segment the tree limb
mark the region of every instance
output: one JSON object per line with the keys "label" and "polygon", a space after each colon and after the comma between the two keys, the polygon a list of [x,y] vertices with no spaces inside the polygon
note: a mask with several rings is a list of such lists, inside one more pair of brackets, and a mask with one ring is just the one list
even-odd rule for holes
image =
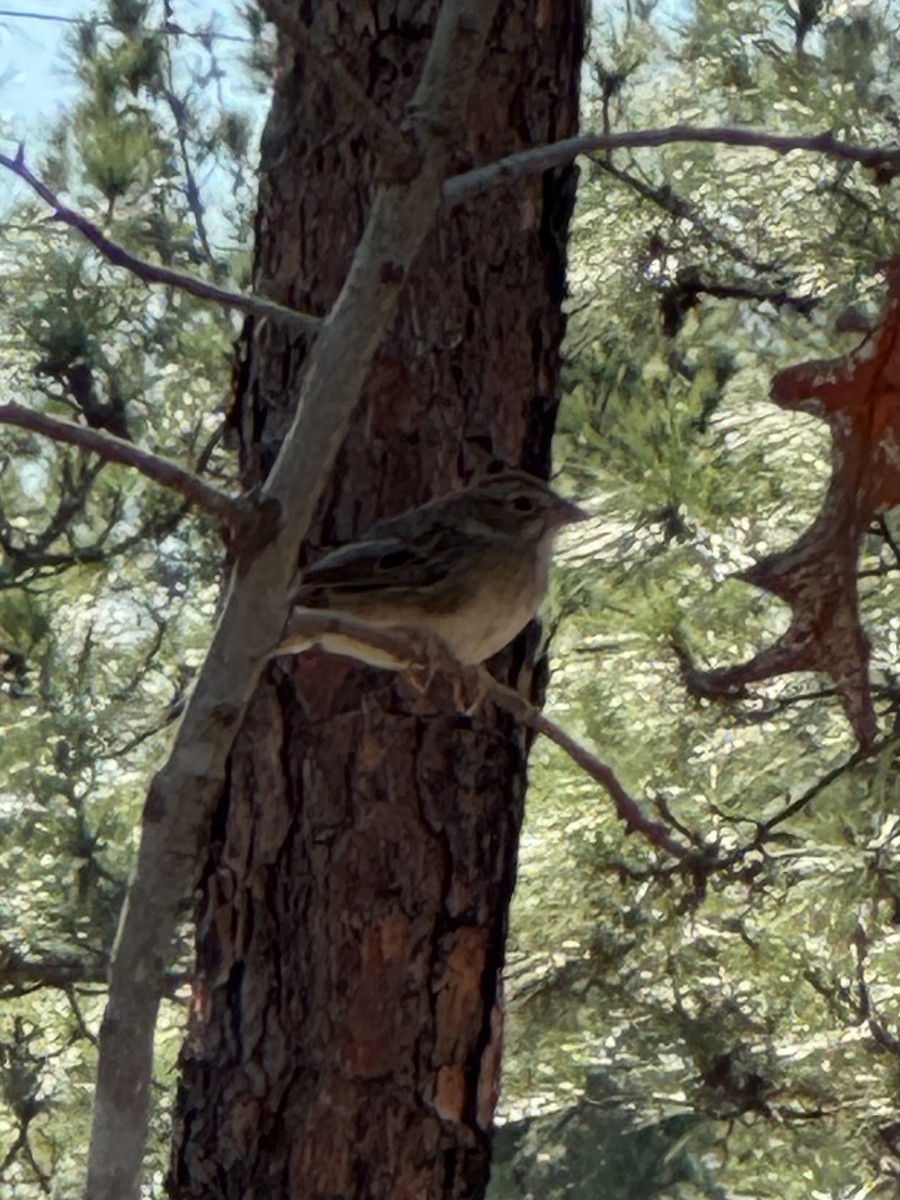
{"label": "tree limb", "polygon": [[0,164],[27,183],[54,212],[52,218],[76,230],[110,262],[127,270],[145,282],[172,286],[203,300],[213,301],[249,314],[269,317],[311,331],[317,330],[321,324],[321,319],[265,299],[227,290],[190,275],[139,258],[104,234],[99,227],[81,214],[63,204],[57,195],[26,166],[24,159],[24,148],[20,146],[15,158],[0,153]]}
{"label": "tree limb", "polygon": [[[533,717],[526,722],[537,732],[547,737],[562,749],[593,779],[605,789],[613,800],[618,818],[625,824],[627,832],[640,834],[653,845],[680,860],[686,859],[691,851],[672,837],[669,829],[662,823],[653,821],[645,814],[638,803],[623,786],[611,768],[565,731],[536,709]],[[502,698],[496,701],[506,707]]]}
{"label": "tree limb", "polygon": [[338,298],[312,346],[295,415],[261,495],[281,514],[273,537],[233,573],[212,643],[177,730],[168,759],[152,781],[143,814],[140,845],[111,963],[109,999],[101,1028],[87,1188],[89,1200],[137,1200],[147,1125],[155,1024],[167,960],[183,902],[192,892],[205,856],[212,814],[223,790],[227,758],[264,665],[278,641],[289,606],[298,548],[340,447],[377,350],[392,326],[407,273],[442,209],[441,187],[451,160],[451,141],[462,119],[498,0],[443,0],[418,86],[407,112],[424,154],[420,173],[405,185],[386,183],[376,188],[366,226]]}
{"label": "tree limb", "polygon": [[[829,132],[811,136],[777,135],[756,131],[723,127],[703,128],[676,125],[664,129],[580,136],[521,151],[443,181],[443,198],[450,207],[510,180],[534,174],[568,163],[578,156],[602,150],[649,147],[684,142],[765,148],[782,155],[795,151],[812,152],[883,171],[888,178],[900,172],[900,148],[860,147],[838,140]],[[106,236],[92,221],[63,204],[52,190],[26,167],[22,146],[14,158],[0,153],[0,164],[21,178],[54,210],[54,218],[77,230],[109,261],[147,282],[172,286],[200,298],[260,316],[268,316],[313,332],[321,327],[322,319],[261,298],[230,291],[192,276],[140,259]],[[391,138],[392,148],[388,148],[389,160],[381,176],[394,182],[402,182],[418,160],[417,153],[399,135]],[[264,0],[272,12],[278,12],[277,21],[291,37],[296,31],[290,14],[283,12],[280,0]],[[366,113],[371,120],[372,105],[366,100]],[[318,73],[318,57],[310,56]]]}
{"label": "tree limb", "polygon": [[660,129],[606,134],[586,134],[517,152],[496,161],[450,178],[443,185],[444,200],[451,206],[509,180],[541,172],[568,163],[578,156],[605,150],[654,147],[677,143],[699,143],[768,149],[781,155],[796,151],[816,153],[894,174],[900,171],[900,148],[862,147],[841,141],[828,132],[811,136],[769,134],[759,131],[725,127],[700,128],[686,125],[676,125]]}
{"label": "tree limb", "polygon": [[[294,608],[286,628],[287,637],[279,646],[274,654],[291,653],[315,645],[368,662],[372,661],[371,649],[376,649],[384,664],[398,670],[411,670],[416,674],[432,675],[435,667],[459,680],[467,672],[438,638],[411,631],[379,628],[340,612]],[[688,857],[690,850],[672,837],[670,828],[649,819],[609,766],[543,714],[518,692],[502,684],[481,667],[479,674],[481,699],[486,698],[556,744],[587,774],[604,788],[613,800],[617,814],[629,833],[637,833],[678,860]]]}
{"label": "tree limb", "polygon": [[140,448],[128,440],[13,404],[0,405],[0,424],[12,425],[97,454],[106,461],[115,462],[132,467],[151,480],[178,493],[194,504],[211,513],[231,527],[238,527],[243,523],[246,513],[245,503],[229,496],[171,460]]}

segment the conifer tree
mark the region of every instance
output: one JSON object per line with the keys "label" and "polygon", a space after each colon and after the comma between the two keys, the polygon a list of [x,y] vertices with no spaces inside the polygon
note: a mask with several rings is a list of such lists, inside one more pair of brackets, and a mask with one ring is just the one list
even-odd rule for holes
{"label": "conifer tree", "polygon": [[[0,1193],[76,1195],[86,1164],[99,1031],[101,1135],[92,1147],[93,1196],[130,1194],[115,1157],[133,1162],[143,1137],[130,1100],[148,1082],[144,1044],[116,1041],[116,1011],[156,1017],[144,1193],[170,1195],[482,1195],[489,1158],[500,1027],[506,1009],[502,1096],[490,1195],[893,1196],[899,1161],[897,116],[891,0],[865,7],[745,1],[613,5],[597,15],[583,89],[577,217],[568,240],[573,147],[474,180],[466,171],[512,151],[574,133],[578,5],[505,6],[464,120],[419,132],[435,161],[447,152],[436,232],[407,276],[399,255],[373,273],[378,302],[333,313],[346,341],[332,357],[315,358],[377,189],[421,186],[420,151],[404,138],[404,108],[434,39],[430,23],[379,5],[376,32],[354,6],[311,24],[280,0],[248,8],[241,22],[195,28],[177,5],[114,0],[72,29],[79,100],[46,142],[1,159],[34,187],[4,222],[3,382],[0,400]],[[566,545],[555,577],[550,715],[558,727],[497,690],[486,715],[453,714],[452,688],[412,696],[401,680],[326,655],[266,666],[262,689],[246,662],[260,657],[278,577],[234,636],[234,599],[278,539],[277,505],[295,502],[276,464],[313,354],[317,369],[345,381],[305,427],[313,469],[333,452],[333,415],[357,384],[355,336],[399,303],[313,519],[306,553],[348,537],[376,516],[476,474],[492,455],[546,473],[557,400],[554,462],[595,518]],[[223,746],[221,728],[250,703],[226,773],[197,776],[200,808],[171,765],[191,730],[213,758]],[[535,627],[494,665],[495,674],[538,698],[545,686]],[[515,869],[529,724],[545,737],[533,749],[503,1001],[497,978]],[[132,915],[121,926],[115,1001],[101,1027],[117,924],[146,799]],[[170,923],[147,986],[134,937]],[[246,95],[275,81],[256,196],[254,148],[264,104]],[[209,687],[209,661],[180,726],[213,629],[225,668]],[[559,306],[568,290],[565,373],[558,381]],[[195,912],[177,904],[185,877],[198,882]],[[424,208],[414,204],[396,232],[399,247]],[[148,892],[147,863],[173,873]]]}

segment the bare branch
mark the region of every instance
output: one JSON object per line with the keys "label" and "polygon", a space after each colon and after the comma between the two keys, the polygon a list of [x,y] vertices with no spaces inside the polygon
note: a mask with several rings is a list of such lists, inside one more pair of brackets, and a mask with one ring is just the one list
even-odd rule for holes
{"label": "bare branch", "polygon": [[176,492],[234,528],[245,520],[245,505],[170,460],[138,447],[132,442],[102,431],[92,429],[28,409],[18,404],[0,405],[0,423],[16,426],[95,453],[105,460],[130,466],[155,482]]}
{"label": "bare branch", "polygon": [[[638,803],[625,788],[610,767],[541,712],[535,710],[526,723],[555,743],[594,780],[604,788],[613,800],[618,818],[624,823],[628,832],[639,834],[655,846],[680,860],[685,860],[691,851],[671,836],[670,831],[664,824],[652,821],[643,811]],[[512,709],[503,696],[492,693],[492,697],[505,708]]]}
{"label": "bare branch", "polygon": [[147,1127],[155,1026],[165,970],[183,901],[192,893],[207,850],[210,821],[225,780],[227,758],[265,664],[283,628],[293,584],[297,551],[340,447],[377,350],[393,324],[406,276],[442,209],[441,185],[449,169],[452,137],[469,96],[498,0],[444,0],[438,11],[434,33],[408,114],[424,150],[421,171],[404,186],[377,186],[366,225],[340,293],[310,351],[295,416],[261,495],[279,511],[279,522],[270,541],[233,572],[209,652],[176,731],[169,757],[151,783],[143,815],[140,845],[111,963],[109,1001],[101,1028],[87,1187],[92,1200],[131,1200],[140,1194],[140,1169]]}
{"label": "bare branch", "polygon": [[[740,129],[675,126],[662,129],[599,135],[583,135],[512,154],[495,162],[449,178],[443,184],[443,199],[451,206],[509,180],[535,174],[572,161],[577,156],[602,150],[649,147],[686,142],[765,148],[782,155],[795,151],[814,152],[882,171],[889,178],[900,171],[900,148],[859,147],[837,140],[830,132],[808,137],[770,134]],[[22,147],[14,158],[0,153],[0,164],[21,178],[54,210],[54,218],[80,232],[107,260],[147,282],[175,287],[201,299],[213,301],[243,312],[268,316],[311,331],[319,329],[323,319],[264,299],[228,290],[186,274],[139,258],[106,236],[92,221],[68,207],[26,166]],[[374,137],[386,166],[381,176],[396,182],[407,181],[419,162],[418,152],[391,128],[389,144],[372,104],[365,98],[365,117],[374,123]],[[264,0],[286,33],[308,41],[309,33],[284,7],[280,0]],[[315,70],[333,72],[334,64],[323,64],[314,52],[309,59]],[[349,87],[356,88],[355,82],[347,76]]]}
{"label": "bare branch", "polygon": [[[382,664],[430,676],[436,667],[457,679],[463,679],[468,672],[438,638],[411,631],[377,628],[347,614],[294,608],[286,628],[287,635],[274,654],[288,653],[315,645],[371,663],[374,648]],[[518,692],[500,683],[483,669],[479,671],[480,694],[555,743],[587,774],[605,789],[614,802],[617,815],[629,832],[639,833],[654,845],[680,860],[688,856],[689,850],[675,839],[667,826],[649,819],[609,766],[543,714]]]}
{"label": "bare branch", "polygon": [[63,204],[57,195],[26,166],[22,146],[14,158],[0,152],[0,164],[26,182],[54,211],[53,218],[76,230],[110,262],[127,270],[145,282],[175,287],[198,298],[219,303],[246,313],[270,317],[307,330],[317,330],[321,324],[321,319],[265,299],[227,290],[190,275],[139,258],[106,236],[100,228],[81,214]]}
{"label": "bare branch", "polygon": [[6,999],[27,994],[41,988],[53,988],[67,990],[74,985],[94,984],[106,985],[107,964],[105,960],[86,956],[48,954],[45,958],[35,957],[27,958],[12,951],[4,945],[4,959],[0,968],[0,997]]}
{"label": "bare branch", "polygon": [[846,759],[824,775],[808,788],[798,797],[783,808],[775,815],[759,825],[759,832],[754,844],[760,844],[771,831],[804,809],[823,791],[866,759],[875,755],[884,747],[879,744],[869,751],[857,750]]}
{"label": "bare branch", "polygon": [[379,160],[378,168],[381,179],[398,181],[412,178],[420,167],[421,153],[414,141],[407,139],[334,56],[325,57],[316,45],[310,29],[298,16],[296,6],[289,6],[286,0],[259,0],[261,8],[266,16],[290,41],[302,55],[304,65],[330,86],[340,91],[348,109],[354,113],[370,137],[372,146]]}
{"label": "bare branch", "polygon": [[707,295],[720,299],[743,299],[767,303],[777,308],[785,307],[792,308],[803,316],[808,316],[819,303],[819,298],[807,295],[793,295],[783,289],[774,289],[744,285],[734,285],[707,283],[700,279],[692,279],[681,278],[675,280],[674,289],[688,299],[702,295]]}
{"label": "bare branch", "polygon": [[869,939],[861,919],[859,919],[852,939],[856,961],[856,979],[859,998],[859,1015],[866,1021],[871,1034],[878,1045],[896,1058],[900,1058],[900,1036],[891,1032],[879,1013],[865,972],[865,963],[870,946]]}
{"label": "bare branch", "polygon": [[84,1017],[76,990],[73,986],[68,986],[63,989],[66,997],[80,1037],[96,1048],[97,1042],[97,1036],[89,1028]]}
{"label": "bare branch", "polygon": [[678,194],[668,183],[655,187],[628,170],[617,167],[608,157],[591,159],[594,166],[600,171],[611,176],[649,202],[655,204],[677,220],[690,223],[704,245],[720,248],[737,261],[758,271],[771,271],[775,266],[771,263],[758,263],[738,244],[715,230],[709,222],[699,206]]}
{"label": "bare branch", "polygon": [[151,540],[157,543],[174,532],[190,507],[188,503],[181,503],[168,511],[152,515],[135,530],[115,543],[107,544],[115,522],[111,513],[106,519],[104,531],[88,546],[73,546],[67,551],[56,553],[39,548],[46,538],[47,529],[39,536],[37,548],[33,542],[23,548],[13,545],[0,517],[0,547],[12,563],[11,569],[0,572],[0,589],[27,586],[32,583],[56,577],[79,565],[102,562],[127,553],[134,547]]}
{"label": "bare branch", "polygon": [[167,45],[165,53],[166,69],[166,84],[162,90],[162,94],[169,108],[175,127],[184,176],[184,193],[187,204],[193,218],[199,241],[208,264],[214,267],[216,260],[207,234],[204,207],[191,160],[188,142],[188,114],[187,101],[178,96],[174,89],[172,58]]}
{"label": "bare branch", "polygon": [[[226,33],[211,29],[186,29],[170,19],[161,26],[156,26],[146,31],[156,36],[185,37],[197,40],[204,44],[219,41],[254,45],[257,40],[251,37]],[[30,20],[77,26],[90,23],[101,28],[118,29],[112,21],[93,18],[89,21],[83,17],[73,17],[54,14],[28,11],[0,9],[0,19]]]}
{"label": "bare branch", "polygon": [[508,180],[541,172],[571,162],[576,156],[617,149],[654,147],[677,143],[702,143],[767,149],[781,155],[796,151],[816,153],[871,168],[879,168],[890,175],[900,172],[900,148],[860,147],[841,141],[828,132],[813,136],[777,135],[759,131],[722,127],[699,128],[683,124],[660,129],[606,134],[582,135],[515,153],[489,164],[455,176],[446,181],[443,188],[444,202],[454,205]]}
{"label": "bare branch", "polygon": [[[105,955],[80,958],[74,955],[50,954],[43,958],[35,956],[30,958],[11,952],[4,945],[2,949],[8,953],[0,965],[0,999],[6,1000],[31,994],[44,988],[60,990],[73,1000],[76,988],[83,993],[92,988],[91,994],[100,994],[106,987],[108,976],[108,962]],[[166,973],[164,980],[165,995],[173,999],[190,979],[184,971],[173,970]]]}

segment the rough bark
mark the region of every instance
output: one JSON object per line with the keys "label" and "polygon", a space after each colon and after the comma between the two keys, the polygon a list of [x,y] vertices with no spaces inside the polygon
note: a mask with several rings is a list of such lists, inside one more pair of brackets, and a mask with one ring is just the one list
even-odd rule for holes
{"label": "rough bark", "polygon": [[[510,718],[490,708],[470,719],[438,711],[392,675],[317,653],[273,663],[257,691],[234,751],[198,905],[198,973],[178,1101],[170,1189],[178,1197],[424,1198],[481,1196],[488,1175],[490,1126],[498,1082],[501,1009],[498,987],[524,791],[525,740]],[[405,286],[392,334],[381,349],[311,532],[309,546],[344,542],[372,521],[447,490],[496,459],[546,473],[557,396],[565,235],[575,179],[566,169],[454,208],[429,240]],[[370,207],[376,167],[355,109],[344,114],[339,93],[284,46],[280,77],[264,139],[256,260],[257,290],[277,301],[324,315],[338,294]],[[581,0],[536,5],[512,0],[502,5],[476,91],[459,128],[455,171],[576,132]],[[437,5],[383,3],[299,6],[324,55],[334,55],[398,122],[418,80]],[[248,484],[263,479],[290,424],[306,365],[306,339],[271,322],[247,323],[237,380],[235,414]],[[531,691],[534,637],[525,635],[495,666]]]}
{"label": "rough bark", "polygon": [[261,675],[283,628],[294,578],[297,547],[310,524],[325,476],[333,464],[378,349],[391,328],[403,283],[440,211],[441,182],[451,168],[450,135],[459,123],[461,97],[469,95],[496,7],[496,0],[444,0],[409,114],[410,137],[418,149],[419,170],[404,182],[392,176],[376,189],[366,225],[341,290],[311,349],[293,419],[256,503],[257,538],[243,537],[237,546],[238,560],[209,650],[187,704],[167,760],[152,781],[144,809],[137,862],[123,910],[111,962],[109,996],[101,1027],[87,1182],[88,1200],[123,1200],[139,1196],[141,1159],[146,1135],[155,1023],[176,921],[182,905],[203,877],[213,815],[225,784],[227,759]]}

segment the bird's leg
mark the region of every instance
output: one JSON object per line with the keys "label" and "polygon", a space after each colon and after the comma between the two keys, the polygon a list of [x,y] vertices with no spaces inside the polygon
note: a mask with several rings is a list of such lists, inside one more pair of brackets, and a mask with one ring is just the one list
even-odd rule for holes
{"label": "bird's leg", "polygon": [[460,670],[460,665],[445,642],[437,635],[421,628],[394,627],[394,632],[400,633],[408,643],[412,661],[406,665],[405,674],[416,691],[423,694],[428,692],[437,675],[441,673],[452,676]]}
{"label": "bird's leg", "polygon": [[490,692],[494,679],[483,664],[474,666],[460,666],[454,680],[454,700],[459,711],[471,717],[479,710]]}
{"label": "bird's leg", "polygon": [[409,634],[410,646],[415,660],[405,671],[406,676],[415,690],[423,694],[429,692],[438,675],[443,675],[451,681],[453,703],[456,710],[470,717],[479,709],[490,689],[491,678],[485,667],[462,664],[452,653],[444,641],[435,634],[418,630],[402,631]]}

